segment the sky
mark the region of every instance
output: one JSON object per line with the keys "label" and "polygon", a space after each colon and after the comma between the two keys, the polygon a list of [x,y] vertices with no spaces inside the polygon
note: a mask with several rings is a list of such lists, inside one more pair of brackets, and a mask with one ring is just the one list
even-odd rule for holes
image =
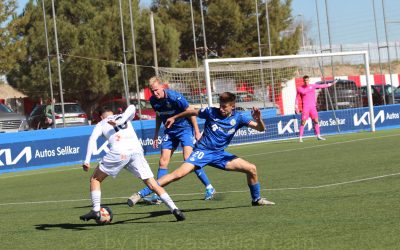
{"label": "sky", "polygon": [[[329,45],[329,37],[325,2],[328,6],[329,27],[331,40],[332,45],[360,44],[364,44],[368,43],[375,44],[377,43],[373,10],[373,2],[375,2],[376,19],[378,35],[378,41],[383,44],[386,40],[382,4],[383,2],[386,16],[388,42],[397,42],[400,48],[400,11],[400,0],[292,0],[292,15],[296,18],[299,23],[303,22],[305,40],[312,40],[314,44],[319,45],[319,33],[320,33],[322,44]],[[18,0],[19,10],[20,12],[28,0]],[[145,7],[150,5],[151,0],[141,0],[141,6]],[[318,4],[318,12],[320,23],[320,32],[318,30],[316,3]]]}

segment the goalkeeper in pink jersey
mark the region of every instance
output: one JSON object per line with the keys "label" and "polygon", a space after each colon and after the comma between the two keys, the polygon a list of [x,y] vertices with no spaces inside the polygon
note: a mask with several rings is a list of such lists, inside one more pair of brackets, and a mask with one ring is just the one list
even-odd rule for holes
{"label": "goalkeeper in pink jersey", "polygon": [[325,138],[321,137],[320,133],[320,129],[318,121],[318,113],[316,107],[316,98],[315,89],[327,88],[331,86],[335,83],[323,84],[309,84],[309,76],[305,75],[303,78],[303,85],[297,87],[297,94],[296,98],[295,109],[296,113],[299,113],[299,104],[300,100],[302,102],[301,123],[299,130],[299,142],[303,142],[302,138],[304,133],[304,125],[310,116],[313,122],[315,135],[316,135],[318,140],[325,140]]}

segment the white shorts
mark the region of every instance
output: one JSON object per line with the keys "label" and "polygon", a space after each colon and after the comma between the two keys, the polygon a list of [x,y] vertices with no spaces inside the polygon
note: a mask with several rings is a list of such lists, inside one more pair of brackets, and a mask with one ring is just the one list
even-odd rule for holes
{"label": "white shorts", "polygon": [[119,153],[112,152],[110,151],[103,157],[99,164],[99,169],[106,174],[115,178],[122,169],[125,168],[139,179],[144,180],[149,178],[153,178],[154,176],[150,168],[148,163],[144,157],[143,153],[133,153],[129,155],[123,155]]}

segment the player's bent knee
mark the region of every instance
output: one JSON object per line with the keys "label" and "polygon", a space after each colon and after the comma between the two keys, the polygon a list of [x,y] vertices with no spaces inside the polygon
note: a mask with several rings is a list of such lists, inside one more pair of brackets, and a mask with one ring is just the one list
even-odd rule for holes
{"label": "player's bent knee", "polygon": [[257,175],[257,170],[256,165],[252,164],[249,164],[249,165],[247,169],[249,174],[253,175]]}

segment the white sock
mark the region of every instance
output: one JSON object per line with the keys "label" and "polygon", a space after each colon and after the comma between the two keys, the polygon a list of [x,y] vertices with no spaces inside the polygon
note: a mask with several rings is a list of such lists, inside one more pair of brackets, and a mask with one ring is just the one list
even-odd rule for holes
{"label": "white sock", "polygon": [[169,193],[164,193],[160,195],[160,199],[167,205],[171,212],[175,209],[177,209],[177,208],[173,201],[168,194]]}
{"label": "white sock", "polygon": [[91,191],[91,198],[93,209],[93,210],[97,212],[98,211],[100,211],[101,194],[101,191],[99,190],[93,190],[95,191]]}
{"label": "white sock", "polygon": [[206,189],[210,189],[214,187],[210,184],[206,186]]}

